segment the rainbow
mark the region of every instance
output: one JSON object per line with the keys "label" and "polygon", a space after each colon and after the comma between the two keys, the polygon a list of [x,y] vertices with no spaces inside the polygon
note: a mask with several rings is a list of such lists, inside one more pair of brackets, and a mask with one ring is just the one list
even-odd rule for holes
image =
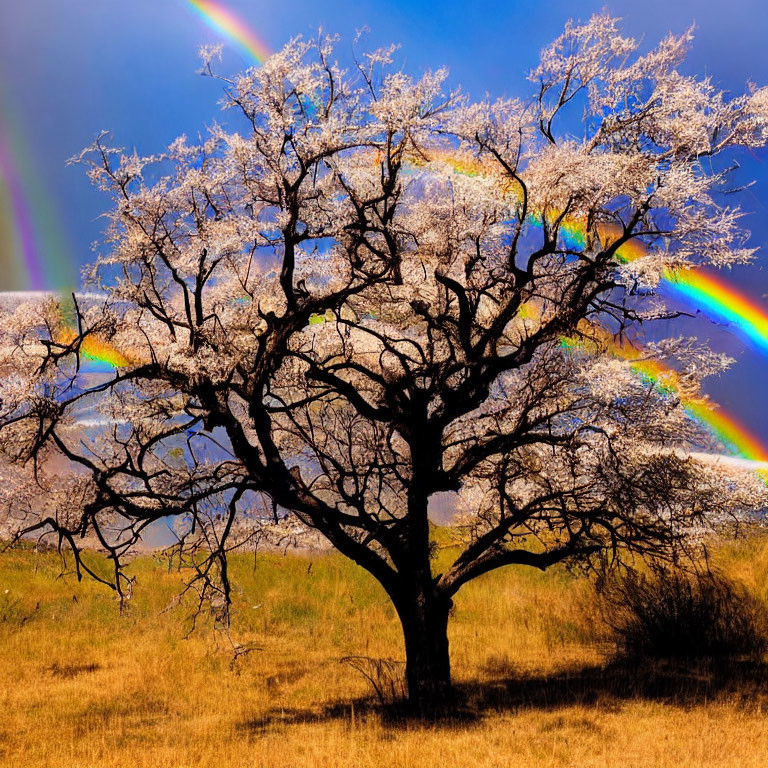
{"label": "rainbow", "polygon": [[703,425],[719,440],[730,453],[755,462],[768,462],[768,451],[759,439],[751,433],[732,416],[717,408],[708,401],[700,401],[690,400],[684,403],[684,408],[689,416]]}
{"label": "rainbow", "polygon": [[768,353],[768,315],[757,303],[738,292],[720,277],[701,269],[693,270],[687,269],[674,271],[667,270],[664,275],[668,288],[690,305],[695,306],[708,316],[722,319],[737,331],[763,353]]}
{"label": "rainbow", "polygon": [[239,17],[221,3],[210,0],[187,0],[188,4],[211,29],[224,35],[232,40],[259,64],[263,63],[271,54],[270,48],[264,41],[260,40],[252,29]]}
{"label": "rainbow", "polygon": [[[671,293],[709,317],[724,321],[741,336],[753,344],[764,354],[768,354],[768,313],[753,300],[746,297],[729,284],[721,277],[701,268],[694,269],[664,270],[663,277],[665,287]],[[412,154],[407,161],[412,167],[419,168],[431,163],[446,163],[456,173],[472,177],[479,176],[500,176],[497,169],[469,154],[443,149],[436,149],[420,155]],[[586,232],[583,224],[572,218],[566,218],[561,225],[561,234],[567,246],[582,248],[586,246]],[[650,254],[644,243],[637,238],[633,238],[619,248],[616,253],[616,260],[627,264]],[[613,226],[599,227],[598,233],[606,248],[621,235],[621,229]],[[504,186],[504,192],[515,199],[519,199],[519,193],[510,182]],[[542,226],[541,212],[534,212],[528,219],[533,226]]]}
{"label": "rainbow", "polygon": [[[740,293],[719,276],[703,269],[666,269],[662,275],[669,291],[708,316],[721,319],[737,330],[744,337],[764,353],[768,353],[768,315],[757,303]],[[629,263],[648,255],[648,251],[642,242],[636,239],[621,246],[616,255],[617,259],[624,263]],[[615,238],[619,236],[618,229],[605,227],[600,233],[602,239]]]}
{"label": "rainbow", "polygon": [[81,347],[81,354],[87,360],[105,365],[111,368],[120,368],[132,365],[132,361],[113,346],[107,342],[97,337],[89,336],[83,340]]}
{"label": "rainbow", "polygon": [[[5,269],[6,255],[11,257],[14,269],[13,282],[25,282],[24,288],[38,290],[43,287],[43,274],[34,240],[34,232],[21,183],[12,161],[12,154],[7,136],[0,125],[0,179],[3,208],[10,209],[9,221],[16,226],[9,226],[11,238],[3,238],[3,265]],[[16,253],[20,249],[23,261],[18,260]],[[12,244],[10,249],[6,250],[8,244]],[[4,215],[2,221],[7,221]]]}
{"label": "rainbow", "polygon": [[[583,333],[590,337],[587,341],[563,337],[561,343],[563,347],[587,349],[601,344],[612,356],[628,361],[632,370],[662,393],[674,393],[679,397],[688,416],[700,424],[712,434],[731,455],[735,455],[752,462],[768,464],[768,449],[738,421],[709,400],[682,383],[678,373],[673,369],[647,356],[643,349],[628,342],[616,344],[608,333],[591,323]],[[80,351],[81,359],[106,366],[110,369],[126,367],[137,363],[109,343],[97,337],[88,336],[81,341]],[[59,343],[70,344],[77,338],[77,333],[65,327],[57,337]],[[331,319],[327,316],[311,316],[310,324],[322,323]]]}
{"label": "rainbow", "polygon": [[735,419],[709,400],[683,383],[675,370],[649,357],[642,348],[626,341],[618,345],[609,334],[592,323],[582,327],[582,337],[578,339],[563,337],[560,344],[569,349],[578,348],[588,350],[600,346],[613,356],[627,361],[632,370],[661,393],[674,393],[679,399],[689,417],[703,426],[731,454],[753,462],[768,463],[768,451],[761,441]]}
{"label": "rainbow", "polygon": [[54,203],[45,190],[33,161],[33,154],[27,147],[23,132],[18,126],[11,109],[7,107],[8,100],[0,89],[0,231],[2,238],[0,242],[0,266],[4,273],[2,277],[5,288],[15,290],[41,290],[52,287],[68,289],[76,284],[76,273]]}
{"label": "rainbow", "polygon": [[697,303],[707,315],[717,315],[737,327],[740,332],[753,342],[764,352],[768,352],[768,315],[754,302],[747,299],[719,278],[700,270],[682,270],[670,274],[666,279],[674,291],[692,303]]}
{"label": "rainbow", "polygon": [[[97,336],[87,335],[80,341],[79,353],[82,362],[104,366],[108,369],[127,367],[135,362],[112,345]],[[78,333],[70,327],[64,326],[55,337],[57,344],[71,345],[78,337]],[[91,366],[87,367],[92,370]]]}

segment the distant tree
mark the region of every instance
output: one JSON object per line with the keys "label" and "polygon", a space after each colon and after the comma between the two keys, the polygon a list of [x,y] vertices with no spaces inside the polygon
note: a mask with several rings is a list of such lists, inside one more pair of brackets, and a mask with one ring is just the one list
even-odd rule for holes
{"label": "distant tree", "polygon": [[[605,340],[637,335],[640,322],[673,317],[652,293],[664,269],[749,262],[737,210],[721,203],[728,176],[718,158],[735,146],[760,147],[768,140],[768,89],[729,100],[711,84],[676,71],[692,35],[671,36],[644,56],[605,14],[581,26],[569,23],[532,72],[533,99],[474,102],[444,88],[445,71],[429,72],[417,80],[391,69],[393,48],[365,55],[347,72],[332,59],[334,40],[293,41],[261,67],[227,80],[211,68],[216,50],[204,49],[205,71],[223,82],[226,105],[245,120],[239,131],[215,124],[197,144],[180,137],[161,155],[146,158],[107,147],[103,136],[82,156],[94,184],[114,197],[102,251],[88,275],[89,289],[106,298],[76,305],[76,334],[61,335],[61,308],[54,301],[22,307],[0,328],[1,449],[17,482],[5,508],[9,536],[52,531],[79,557],[81,536],[94,536],[114,561],[113,588],[126,593],[123,557],[151,522],[170,516],[180,519],[180,550],[195,546],[198,586],[229,606],[226,553],[262,507],[317,532],[380,581],[397,610],[404,632],[409,698],[416,708],[426,712],[446,701],[451,685],[447,626],[453,597],[464,584],[503,565],[591,564],[599,559],[672,558],[697,533],[749,510],[763,498],[760,478],[696,459],[690,449],[709,440],[679,401],[729,361],[680,337],[648,347],[677,368],[677,388],[658,388],[635,375]],[[436,573],[428,500],[440,491],[456,493],[463,545],[453,564]],[[96,381],[77,374],[81,346],[92,337],[121,351],[131,363]],[[53,460],[74,466],[69,489],[40,508],[33,473],[44,488],[56,488]],[[622,264],[616,251],[636,241],[647,247],[644,257]],[[96,408],[109,426],[84,431],[79,413]]]}

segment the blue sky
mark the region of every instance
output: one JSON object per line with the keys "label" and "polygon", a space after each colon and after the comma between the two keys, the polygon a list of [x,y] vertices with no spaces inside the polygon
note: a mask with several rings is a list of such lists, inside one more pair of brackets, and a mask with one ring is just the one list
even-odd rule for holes
{"label": "blue sky", "polygon": [[[103,223],[98,217],[109,202],[89,186],[81,168],[64,165],[67,158],[89,143],[100,130],[111,130],[115,142],[147,154],[163,148],[180,133],[195,133],[219,115],[217,84],[195,74],[199,44],[223,41],[191,11],[186,0],[26,0],[22,3],[0,0],[0,111],[17,125],[30,155],[24,166],[25,181],[41,188],[52,210],[47,220],[58,220],[56,236],[60,257],[80,266],[91,259],[90,244],[98,238]],[[749,80],[768,85],[768,23],[763,0],[738,0],[728,3],[658,0],[603,2],[426,2],[372,2],[368,0],[265,2],[261,0],[227,0],[226,5],[241,16],[271,48],[278,48],[294,35],[315,35],[318,28],[342,34],[342,48],[350,46],[356,27],[370,26],[370,45],[399,42],[398,64],[414,73],[446,64],[453,82],[475,96],[528,95],[525,73],[536,63],[539,50],[557,35],[568,18],[585,18],[604,8],[624,19],[624,31],[650,46],[669,31],[681,32],[693,21],[697,26],[695,45],[685,66],[686,72],[711,75],[720,88],[741,93]],[[768,441],[768,413],[761,407],[768,378],[768,359],[749,349],[731,335],[704,321],[684,326],[739,359],[736,367],[708,387],[715,397]],[[763,247],[756,265],[733,270],[727,278],[768,306],[768,272],[760,266],[768,263],[768,152],[742,154],[740,179],[757,181],[741,198],[754,245]],[[226,44],[223,68],[232,72],[249,63],[232,44]],[[0,287],[21,287],[2,282],[5,265],[0,262]]]}

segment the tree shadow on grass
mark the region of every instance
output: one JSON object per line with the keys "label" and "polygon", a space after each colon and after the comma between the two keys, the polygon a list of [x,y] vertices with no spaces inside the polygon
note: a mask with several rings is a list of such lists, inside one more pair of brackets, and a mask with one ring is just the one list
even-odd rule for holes
{"label": "tree shadow on grass", "polygon": [[601,665],[584,667],[548,675],[508,675],[500,679],[464,683],[457,686],[464,708],[481,716],[490,711],[516,711],[522,709],[552,710],[572,706],[610,707],[625,701],[636,700],[654,701],[689,707],[708,703],[714,700],[727,701],[735,705],[763,706],[768,711],[768,664],[747,661],[716,662],[696,661],[687,662],[641,659],[621,659]]}
{"label": "tree shadow on grass", "polygon": [[374,715],[385,727],[395,729],[419,722],[427,723],[434,727],[473,727],[492,714],[511,713],[527,710],[553,711],[572,706],[582,706],[609,710],[633,700],[661,702],[676,706],[693,707],[717,701],[768,713],[768,664],[755,662],[688,662],[637,659],[622,660],[545,675],[505,673],[496,678],[462,682],[455,686],[455,701],[426,717],[410,710],[404,702],[383,703],[373,696],[348,699],[317,709],[279,708],[241,723],[238,729],[252,735],[261,734],[292,725],[340,722],[352,726]]}

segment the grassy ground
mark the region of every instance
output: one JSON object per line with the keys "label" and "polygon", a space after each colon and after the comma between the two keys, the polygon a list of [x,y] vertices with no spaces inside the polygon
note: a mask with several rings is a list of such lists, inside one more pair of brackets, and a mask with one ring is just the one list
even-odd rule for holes
{"label": "grassy ground", "polygon": [[[638,766],[765,766],[768,762],[768,677],[762,667],[674,669],[660,665],[632,670],[610,661],[610,648],[597,642],[588,583],[557,569],[543,575],[526,568],[491,574],[466,587],[458,596],[450,630],[454,676],[467,701],[465,719],[430,725],[389,720],[373,706],[365,678],[338,660],[347,655],[402,659],[399,624],[383,591],[365,573],[337,555],[241,555],[232,561],[237,593],[231,640],[259,648],[234,661],[229,639],[208,620],[186,640],[188,607],[162,611],[179,591],[181,575],[146,556],[132,564],[139,581],[130,608],[123,617],[106,588],[62,576],[57,556],[26,551],[0,554],[0,765],[74,768],[165,767],[438,766]],[[719,562],[764,599],[768,594],[768,541],[758,538],[745,544],[720,547]]]}

